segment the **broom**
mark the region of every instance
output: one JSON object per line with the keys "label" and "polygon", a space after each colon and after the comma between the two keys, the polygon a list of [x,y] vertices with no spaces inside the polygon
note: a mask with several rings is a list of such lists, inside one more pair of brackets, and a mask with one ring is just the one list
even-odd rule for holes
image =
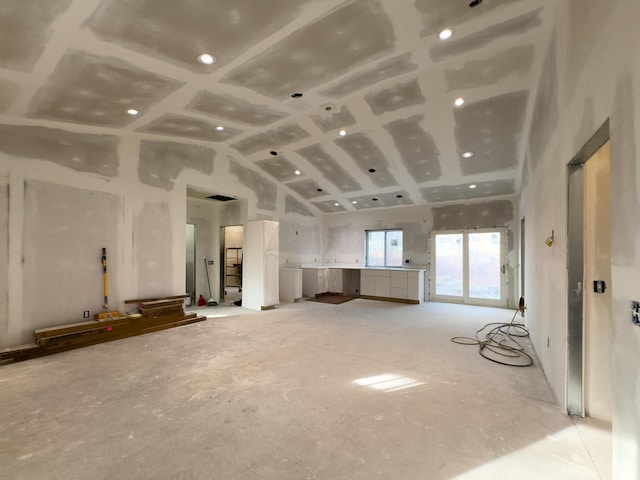
{"label": "broom", "polygon": [[101,321],[107,319],[115,318],[120,316],[119,311],[109,311],[108,298],[108,288],[107,265],[106,248],[103,246],[102,251],[103,283],[103,292],[104,298],[103,309],[104,311],[93,316],[95,321]]}
{"label": "broom", "polygon": [[206,257],[203,257],[204,261],[206,276],[208,285],[209,293],[209,299],[207,302],[207,306],[217,306],[218,304],[212,297],[210,281],[208,269],[208,266]]}

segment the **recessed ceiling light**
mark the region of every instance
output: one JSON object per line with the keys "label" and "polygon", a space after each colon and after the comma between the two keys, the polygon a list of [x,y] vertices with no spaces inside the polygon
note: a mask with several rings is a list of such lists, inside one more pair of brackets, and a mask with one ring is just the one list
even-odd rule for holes
{"label": "recessed ceiling light", "polygon": [[131,109],[126,110],[126,113],[133,116],[138,115],[139,111],[136,109],[131,108]]}
{"label": "recessed ceiling light", "polygon": [[439,32],[439,38],[442,40],[446,40],[450,38],[453,34],[453,33],[452,29],[448,28],[446,28]]}
{"label": "recessed ceiling light", "polygon": [[334,202],[334,206],[340,206],[340,203],[336,202],[335,204]]}
{"label": "recessed ceiling light", "polygon": [[347,132],[345,132],[347,131],[343,129],[339,131],[339,135],[341,136],[345,136]]}
{"label": "recessed ceiling light", "polygon": [[476,184],[472,184],[467,188],[472,189],[478,188],[477,187],[477,185]]}
{"label": "recessed ceiling light", "polygon": [[319,192],[323,192],[323,189],[321,188],[317,188],[318,193]]}
{"label": "recessed ceiling light", "polygon": [[473,152],[464,152],[462,155],[463,158],[471,158],[473,156]]}
{"label": "recessed ceiling light", "polygon": [[460,97],[459,97],[455,99],[454,104],[454,105],[458,107],[462,106],[465,102],[464,98]]}
{"label": "recessed ceiling light", "polygon": [[201,63],[206,65],[210,65],[216,62],[216,58],[212,55],[207,53],[202,53],[197,56],[197,60]]}
{"label": "recessed ceiling light", "polygon": [[482,3],[483,0],[474,0],[469,3],[469,7],[475,7]]}
{"label": "recessed ceiling light", "polygon": [[269,152],[271,153],[270,154],[274,156],[277,156],[278,154],[278,152],[273,150]]}
{"label": "recessed ceiling light", "polygon": [[221,131],[225,130],[224,129],[224,127],[222,126],[218,126],[217,125],[216,130]]}
{"label": "recessed ceiling light", "polygon": [[395,196],[397,197],[395,198],[403,198],[403,195],[399,194]]}
{"label": "recessed ceiling light", "polygon": [[303,94],[299,92],[296,92],[291,95],[292,98],[300,98],[304,95]]}
{"label": "recessed ceiling light", "polygon": [[378,201],[378,198],[374,198],[376,197],[372,198],[372,201]]}
{"label": "recessed ceiling light", "polygon": [[368,171],[371,173],[375,173],[376,171],[374,168],[370,168]]}
{"label": "recessed ceiling light", "polygon": [[296,175],[300,175],[301,173],[301,171],[299,170],[295,170],[294,173]]}
{"label": "recessed ceiling light", "polygon": [[350,203],[354,204],[357,204],[358,202],[355,200]]}

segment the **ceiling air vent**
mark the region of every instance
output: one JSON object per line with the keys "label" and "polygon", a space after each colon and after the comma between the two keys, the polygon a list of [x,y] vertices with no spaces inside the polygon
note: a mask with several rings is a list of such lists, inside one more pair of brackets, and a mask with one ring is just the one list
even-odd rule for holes
{"label": "ceiling air vent", "polygon": [[235,198],[222,195],[212,195],[205,198],[207,198],[213,200],[224,202],[228,201],[235,200]]}

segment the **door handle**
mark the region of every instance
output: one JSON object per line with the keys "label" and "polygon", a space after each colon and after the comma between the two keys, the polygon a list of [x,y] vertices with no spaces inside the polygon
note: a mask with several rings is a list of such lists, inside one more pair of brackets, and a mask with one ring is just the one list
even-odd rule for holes
{"label": "door handle", "polygon": [[506,265],[503,264],[501,267],[501,270],[502,274],[505,274],[506,270]]}

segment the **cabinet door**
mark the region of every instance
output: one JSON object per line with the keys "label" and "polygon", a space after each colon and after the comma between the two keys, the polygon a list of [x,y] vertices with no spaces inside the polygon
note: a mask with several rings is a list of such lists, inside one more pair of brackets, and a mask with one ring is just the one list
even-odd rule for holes
{"label": "cabinet door", "polygon": [[415,272],[408,272],[407,297],[410,300],[416,300],[421,303],[424,299],[424,272],[417,271]]}
{"label": "cabinet door", "polygon": [[391,297],[390,288],[391,277],[389,271],[376,271],[375,280],[375,296],[387,298]]}
{"label": "cabinet door", "polygon": [[370,272],[365,271],[361,271],[360,286],[360,291],[361,295],[375,296],[375,277],[369,274]]}

